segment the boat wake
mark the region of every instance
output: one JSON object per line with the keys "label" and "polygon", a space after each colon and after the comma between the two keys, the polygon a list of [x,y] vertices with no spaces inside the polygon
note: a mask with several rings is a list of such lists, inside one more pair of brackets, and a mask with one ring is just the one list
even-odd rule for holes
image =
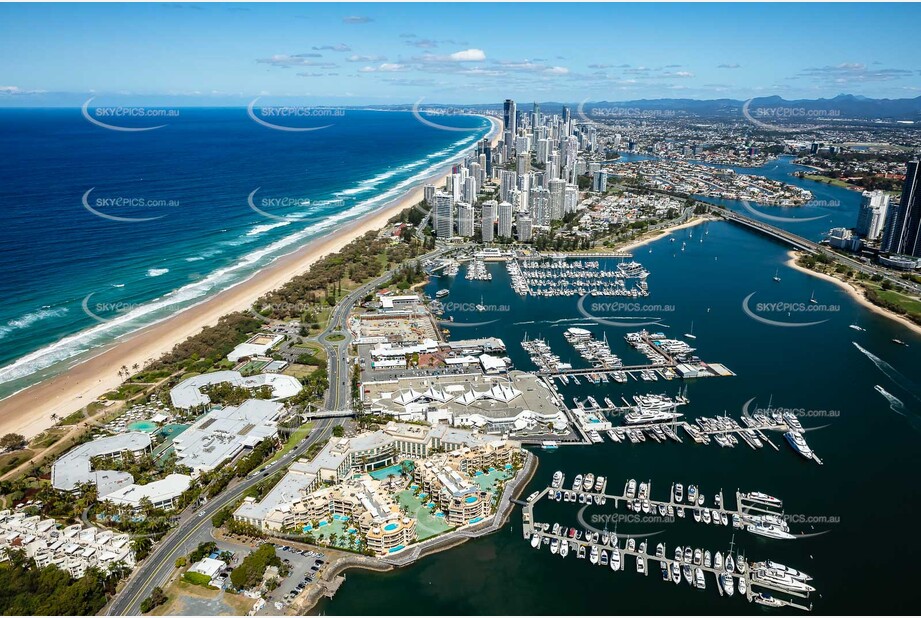
{"label": "boat wake", "polygon": [[885,390],[882,386],[876,384],[875,390],[881,394],[889,403],[891,410],[897,414],[907,419],[912,428],[921,433],[921,419],[909,412],[904,403],[899,398]]}
{"label": "boat wake", "polygon": [[921,391],[912,381],[897,370],[890,364],[872,353],[857,343],[852,341],[854,346],[871,360],[880,370],[885,375],[894,383],[921,403],[921,398],[917,393]]}

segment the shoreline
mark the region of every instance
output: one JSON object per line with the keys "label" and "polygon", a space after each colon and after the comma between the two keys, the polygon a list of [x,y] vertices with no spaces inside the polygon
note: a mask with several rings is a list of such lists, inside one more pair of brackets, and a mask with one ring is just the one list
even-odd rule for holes
{"label": "shoreline", "polygon": [[628,252],[656,241],[670,235],[676,231],[696,226],[709,221],[713,220],[711,217],[699,215],[692,215],[690,219],[680,224],[663,228],[651,233],[652,235],[634,240],[627,243],[625,245],[612,247],[612,250]]}
{"label": "shoreline", "polygon": [[[249,278],[218,293],[209,299],[185,309],[164,320],[118,338],[112,343],[99,349],[97,353],[59,374],[25,388],[0,401],[0,434],[19,433],[30,439],[56,423],[50,419],[52,415],[63,418],[96,400],[105,393],[115,389],[125,381],[117,373],[122,366],[144,365],[170,351],[176,345],[208,326],[215,324],[226,314],[247,309],[260,297],[306,271],[322,257],[338,251],[366,232],[382,230],[391,218],[422,200],[424,196],[424,184],[442,184],[450,173],[451,163],[447,163],[444,171],[422,179],[403,194],[378,209],[349,222],[330,234],[322,236],[279,258]],[[492,124],[485,137],[494,145],[501,137],[501,123],[495,118],[484,116]]]}
{"label": "shoreline", "polygon": [[791,249],[787,254],[789,258],[785,265],[793,269],[835,284],[847,292],[850,297],[862,306],[877,314],[899,323],[915,333],[921,335],[921,326],[904,317],[872,303],[865,296],[862,290],[836,277],[806,268],[796,263],[800,253]]}

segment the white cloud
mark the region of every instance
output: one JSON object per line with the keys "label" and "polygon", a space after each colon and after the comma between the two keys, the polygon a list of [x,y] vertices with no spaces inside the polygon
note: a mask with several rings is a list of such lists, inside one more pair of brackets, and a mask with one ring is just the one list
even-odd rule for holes
{"label": "white cloud", "polygon": [[466,62],[485,61],[486,56],[483,50],[473,48],[464,50],[453,53],[447,58],[455,62]]}

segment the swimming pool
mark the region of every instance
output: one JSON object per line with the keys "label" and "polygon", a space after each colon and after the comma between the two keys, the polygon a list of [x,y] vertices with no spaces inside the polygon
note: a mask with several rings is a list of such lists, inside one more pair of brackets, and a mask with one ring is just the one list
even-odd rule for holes
{"label": "swimming pool", "polygon": [[383,528],[385,531],[390,532],[395,530],[399,527],[398,524],[394,523],[387,523]]}
{"label": "swimming pool", "polygon": [[128,425],[126,429],[133,431],[141,431],[143,432],[152,433],[156,431],[158,427],[157,424],[152,421],[137,421]]}
{"label": "swimming pool", "polygon": [[403,471],[403,463],[407,464],[407,472],[411,473],[414,468],[412,461],[406,460],[403,462],[399,463],[383,468],[369,472],[369,475],[376,480],[384,480],[391,476],[399,476]]}
{"label": "swimming pool", "polygon": [[481,517],[477,517],[472,519],[468,522],[471,524],[474,524],[479,522],[483,520],[483,518]]}
{"label": "swimming pool", "polygon": [[464,500],[466,504],[471,504],[477,501],[478,498],[475,496],[467,496]]}

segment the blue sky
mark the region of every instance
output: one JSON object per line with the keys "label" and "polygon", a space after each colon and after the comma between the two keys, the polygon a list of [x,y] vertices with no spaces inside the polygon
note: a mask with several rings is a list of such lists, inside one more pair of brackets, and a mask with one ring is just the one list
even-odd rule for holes
{"label": "blue sky", "polygon": [[789,99],[827,97],[843,93],[892,98],[921,96],[921,48],[916,44],[921,18],[920,5],[870,4],[751,5],[653,4],[425,4],[292,4],[0,5],[0,106],[81,104],[89,96],[111,101],[151,101],[195,105],[245,103],[255,97],[293,97],[315,103],[363,104],[428,102],[468,104],[500,101],[507,97],[528,101],[623,100],[668,97],[707,99],[727,97],[741,99],[775,93]]}

